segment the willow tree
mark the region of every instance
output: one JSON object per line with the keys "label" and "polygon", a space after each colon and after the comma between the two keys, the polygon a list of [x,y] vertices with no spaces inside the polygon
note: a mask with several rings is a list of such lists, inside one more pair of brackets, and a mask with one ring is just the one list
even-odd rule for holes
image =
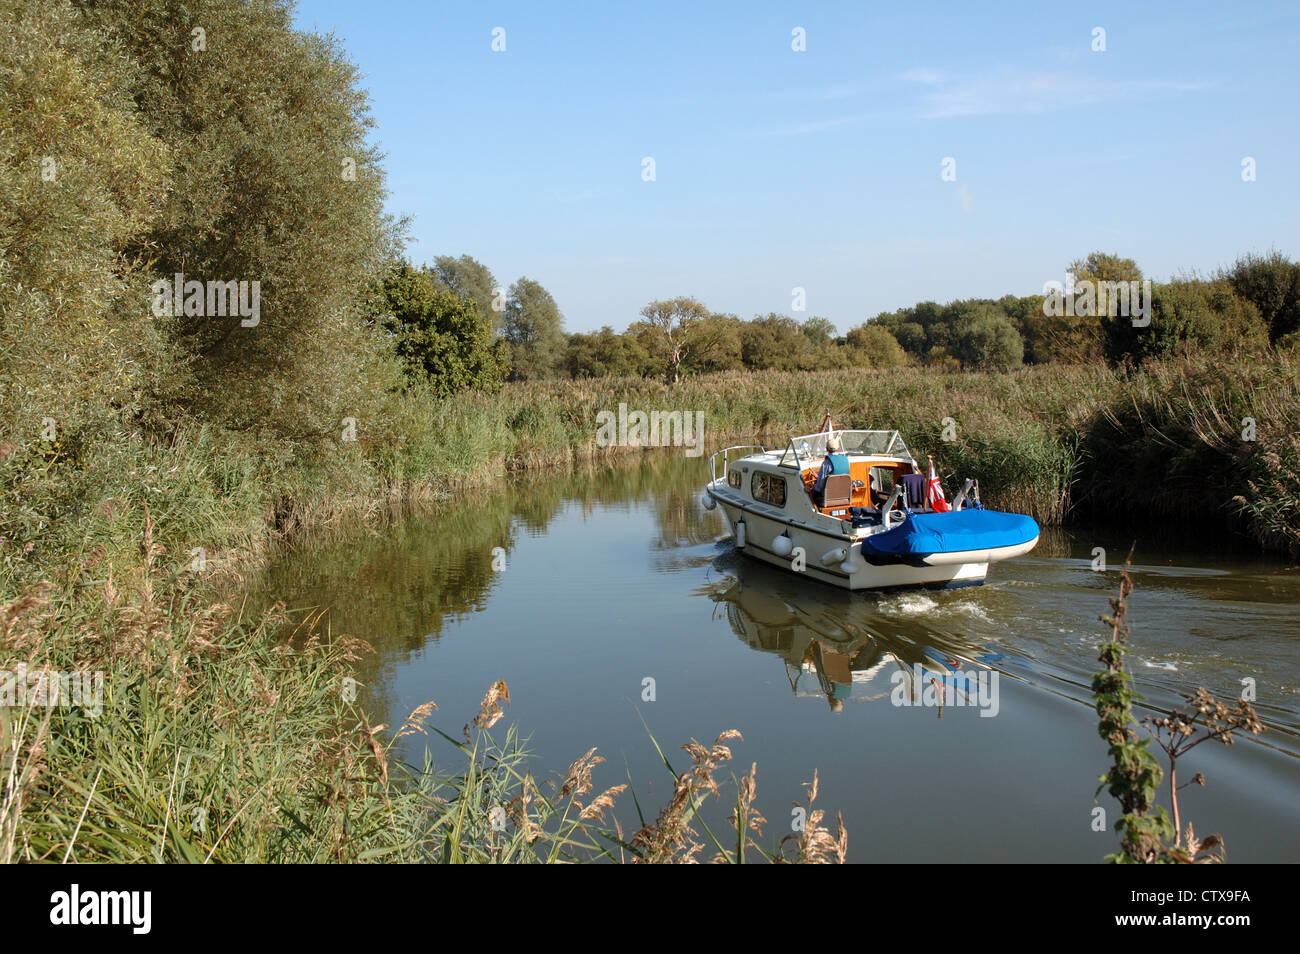
{"label": "willow tree", "polygon": [[65,3],[0,0],[0,410],[0,445],[24,445],[49,432],[61,442],[82,428],[103,426],[124,411],[135,412],[143,378],[158,365],[162,351],[157,323],[148,322],[148,308],[141,306],[148,284],[123,249],[141,243],[160,195],[165,191],[169,154],[138,118],[128,83],[131,66]]}
{"label": "willow tree", "polygon": [[121,469],[93,466],[92,451],[124,444],[123,436],[154,413],[151,380],[168,364],[164,324],[151,321],[143,304],[149,279],[123,249],[140,241],[166,183],[169,153],[138,119],[127,80],[132,66],[82,22],[68,3],[0,0],[0,586],[10,571],[40,573],[41,560],[75,542],[85,512],[110,495]]}
{"label": "willow tree", "polygon": [[499,290],[495,277],[487,266],[468,255],[458,256],[442,255],[436,257],[429,271],[436,283],[460,298],[471,300],[477,307],[480,314],[488,321],[492,331],[498,333],[503,330],[504,292]]}
{"label": "willow tree", "polygon": [[510,286],[504,310],[504,336],[511,349],[512,366],[511,375],[517,379],[537,378],[554,376],[561,368],[567,343],[563,328],[563,317],[553,297],[547,290],[536,281],[522,277]]}
{"label": "willow tree", "polygon": [[384,183],[377,150],[367,139],[372,123],[357,72],[332,38],[294,30],[287,0],[253,0],[238,4],[210,0],[76,0],[86,18],[133,63],[128,81],[143,124],[170,151],[170,183],[146,232],[127,252],[150,262],[156,279],[203,282],[258,282],[259,314],[215,314],[212,304],[175,316],[175,337],[189,361],[192,377],[180,393],[188,408],[233,427],[267,429],[294,436],[333,432],[342,414],[365,415],[389,344],[357,310],[358,294],[392,250],[396,228],[383,214]]}

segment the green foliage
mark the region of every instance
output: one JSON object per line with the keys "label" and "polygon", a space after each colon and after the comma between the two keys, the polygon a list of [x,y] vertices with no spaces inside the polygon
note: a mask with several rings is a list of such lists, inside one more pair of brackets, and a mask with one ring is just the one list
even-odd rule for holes
{"label": "green foliage", "polygon": [[1231,284],[1224,280],[1210,282],[1190,280],[1154,286],[1152,294],[1150,322],[1144,326],[1134,326],[1132,316],[1118,315],[1100,317],[1106,358],[1114,365],[1126,361],[1137,364],[1150,359],[1199,354],[1224,354],[1229,355],[1258,353],[1268,345],[1267,328],[1254,304],[1236,295]]}
{"label": "green foliage", "polygon": [[727,314],[712,314],[691,322],[685,330],[686,338],[682,363],[683,370],[698,374],[734,370],[744,367],[742,355],[743,349],[742,333],[745,323],[735,316]]}
{"label": "green foliage", "polygon": [[1300,556],[1300,369],[1294,361],[1281,354],[1268,361],[1250,355],[1235,359],[1200,358],[1183,362],[1154,363],[1141,374],[1117,377],[1103,411],[1087,430],[1080,450],[1089,464],[1081,477],[1077,499],[1081,517],[1099,516],[1112,520],[1179,521],[1194,515],[1203,532],[1246,537],[1267,548]]}
{"label": "green foliage", "polygon": [[1112,767],[1101,777],[1101,783],[1120,804],[1122,814],[1114,826],[1121,836],[1121,851],[1107,860],[1125,863],[1148,863],[1164,859],[1164,845],[1175,836],[1174,827],[1163,807],[1155,807],[1156,794],[1163,777],[1161,767],[1148,750],[1150,740],[1138,738],[1133,702],[1141,697],[1132,691],[1132,678],[1123,665],[1129,631],[1124,619],[1132,586],[1126,566],[1122,572],[1120,596],[1110,600],[1113,616],[1101,618],[1111,629],[1110,638],[1102,644],[1099,659],[1106,667],[1094,676],[1092,682],[1096,710],[1099,716],[1098,733],[1107,743]]}
{"label": "green foliage", "polygon": [[809,367],[812,363],[813,345],[794,319],[773,313],[745,323],[741,332],[742,358],[745,367],[752,369],[762,369],[795,370]]}
{"label": "green foliage", "polygon": [[695,336],[698,326],[709,317],[709,310],[695,299],[682,296],[672,299],[651,302],[641,309],[642,322],[632,326],[629,330],[645,347],[652,359],[662,370],[666,383],[675,384],[681,374],[684,362],[705,342]]}
{"label": "green foliage", "polygon": [[97,440],[119,415],[151,413],[148,386],[169,360],[165,337],[169,322],[149,315],[147,277],[122,251],[140,242],[161,194],[167,189],[168,148],[153,138],[135,113],[130,91],[131,64],[81,20],[69,5],[6,0],[0,6],[0,297],[0,445],[31,446],[43,429],[43,420],[52,418],[61,440]]}
{"label": "green foliage", "polygon": [[1074,275],[1076,283],[1084,281],[1098,282],[1122,282],[1141,281],[1143,277],[1142,271],[1133,259],[1124,258],[1116,254],[1094,251],[1082,259],[1075,261],[1068,266],[1068,271]]}
{"label": "green foliage", "polygon": [[616,334],[611,327],[605,326],[598,332],[590,334],[576,333],[569,336],[565,354],[564,369],[569,376],[575,378],[640,375],[648,372],[650,362],[649,353],[634,336]]}
{"label": "green foliage", "polygon": [[384,327],[393,335],[397,354],[403,360],[408,378],[427,388],[437,397],[446,397],[470,387],[491,393],[500,390],[509,361],[504,342],[494,337],[487,322],[472,299],[462,298],[435,285],[428,272],[417,270],[404,261],[395,265],[381,282]]}
{"label": "green foliage", "polygon": [[444,255],[435,257],[433,265],[429,269],[436,283],[460,298],[472,300],[477,306],[479,312],[489,322],[494,333],[501,333],[504,329],[504,295],[498,297],[496,280],[488,267],[468,255],[455,256]]}
{"label": "green foliage", "polygon": [[504,337],[510,346],[512,363],[511,374],[514,379],[522,380],[552,376],[560,370],[563,361],[566,342],[563,329],[563,318],[553,297],[539,283],[525,277],[518,280],[510,286],[504,312]]}
{"label": "green foliage", "polygon": [[1009,371],[1020,366],[1023,359],[1023,343],[1013,324],[1004,316],[987,307],[975,313],[957,332],[952,349],[954,357],[961,361],[964,368],[989,371]]}
{"label": "green foliage", "polygon": [[801,330],[815,346],[828,345],[835,335],[836,330],[834,324],[826,318],[812,315],[801,324]]}
{"label": "green foliage", "polygon": [[1024,355],[1024,345],[1020,333],[1027,307],[1021,300],[1008,296],[998,302],[976,299],[955,301],[943,306],[928,302],[894,312],[879,315],[869,323],[890,333],[907,354],[918,362],[945,369],[959,367],[971,370],[1011,370],[1021,365]]}
{"label": "green foliage", "polygon": [[[1111,631],[1109,639],[1102,643],[1099,659],[1106,668],[1093,676],[1092,684],[1101,737],[1107,741],[1112,767],[1101,777],[1101,786],[1119,801],[1122,813],[1114,826],[1121,836],[1121,850],[1107,859],[1117,863],[1213,863],[1223,861],[1222,840],[1217,834],[1198,839],[1191,824],[1182,830],[1177,772],[1179,760],[1200,743],[1213,740],[1229,746],[1237,730],[1258,734],[1265,730],[1250,702],[1240,698],[1232,709],[1218,701],[1203,687],[1185,698],[1194,710],[1188,714],[1176,709],[1164,716],[1148,716],[1142,720],[1151,737],[1139,740],[1133,706],[1142,697],[1132,690],[1132,679],[1124,664],[1130,632],[1126,619],[1127,600],[1133,590],[1128,561],[1121,570],[1119,597],[1110,599],[1113,616],[1101,618]],[[1147,749],[1153,738],[1169,759],[1169,798],[1173,817],[1154,802],[1165,772]],[[1204,785],[1204,777],[1198,773],[1192,780]]]}
{"label": "green foliage", "polygon": [[1287,256],[1275,251],[1266,256],[1248,254],[1238,259],[1234,266],[1223,275],[1238,295],[1254,304],[1267,328],[1270,340],[1275,342],[1300,330],[1300,263],[1292,262]]}
{"label": "green foliage", "polygon": [[[922,325],[914,321],[902,321],[895,324],[893,328],[893,336],[898,344],[906,353],[916,356],[924,355],[929,351],[926,332]],[[881,325],[882,329],[888,330],[885,326]]]}
{"label": "green foliage", "polygon": [[[899,341],[885,328],[878,324],[867,323],[850,330],[846,336],[846,345],[852,352],[851,361],[855,366],[873,368],[891,368],[903,366],[907,363],[907,356]],[[908,323],[905,327],[920,329],[915,323]]]}
{"label": "green foliage", "polygon": [[[191,371],[186,403],[193,412],[241,428],[265,428],[296,439],[330,433],[341,416],[368,405],[371,380],[382,376],[386,343],[361,320],[356,294],[394,247],[395,227],[383,214],[384,180],[377,150],[366,141],[373,124],[357,72],[333,38],[294,30],[289,0],[261,0],[239,5],[214,0],[108,0],[81,5],[86,20],[115,38],[135,66],[128,83],[144,124],[172,150],[171,184],[150,221],[146,235],[126,250],[149,261],[154,275],[169,282],[177,272],[190,281],[260,281],[260,322],[245,327],[240,316],[181,315],[176,334]],[[203,43],[190,32],[201,27]]]}

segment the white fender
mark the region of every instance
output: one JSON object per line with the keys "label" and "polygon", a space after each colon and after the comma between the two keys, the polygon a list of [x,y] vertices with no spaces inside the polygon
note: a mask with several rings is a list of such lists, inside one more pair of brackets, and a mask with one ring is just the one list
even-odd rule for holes
{"label": "white fender", "polygon": [[848,549],[844,547],[838,547],[828,551],[821,556],[821,563],[828,566],[834,563],[846,561],[848,557]]}
{"label": "white fender", "polygon": [[746,526],[743,518],[736,521],[734,532],[735,534],[735,541],[738,548],[744,548],[746,544]]}
{"label": "white fender", "polygon": [[774,538],[771,549],[777,555],[784,558],[789,556],[793,550],[793,542],[787,533],[782,533]]}

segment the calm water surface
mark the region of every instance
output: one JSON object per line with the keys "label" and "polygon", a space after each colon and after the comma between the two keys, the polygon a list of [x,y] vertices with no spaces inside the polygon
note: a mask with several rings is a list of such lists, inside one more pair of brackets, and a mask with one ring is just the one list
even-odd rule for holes
{"label": "calm water surface", "polygon": [[[844,814],[852,861],[1097,861],[1116,847],[1113,831],[1094,831],[1095,791],[1107,759],[1088,689],[1109,597],[1117,590],[1118,573],[1093,571],[1093,547],[1105,547],[1112,566],[1121,562],[1134,533],[1048,533],[1030,556],[994,566],[983,588],[853,595],[748,561],[723,540],[721,518],[698,504],[707,464],[661,455],[607,471],[529,478],[491,493],[472,492],[446,512],[405,522],[378,535],[308,546],[270,568],[265,590],[295,608],[328,607],[327,627],[366,638],[376,651],[361,667],[367,709],[392,726],[428,699],[437,702],[436,724],[453,734],[471,719],[487,686],[503,677],[513,696],[509,716],[530,739],[537,773],[558,772],[593,745],[607,759],[594,776],[599,788],[631,779],[647,812],[657,811],[672,787],[645,727],[668,749],[736,727],[745,738],[734,746],[736,775],[758,762],[758,794],[771,844],[789,831],[789,809],[816,768],[821,784],[820,806]],[[1205,743],[1179,763],[1181,780],[1204,771],[1209,785],[1182,792],[1182,811],[1202,835],[1216,830],[1226,838],[1229,861],[1300,861],[1300,572],[1285,565],[1212,549],[1162,546],[1138,536],[1130,617],[1136,686],[1154,706],[1170,706],[1202,684],[1229,701],[1253,678],[1269,733],[1231,746]],[[895,705],[903,696],[920,702],[963,672],[998,673],[989,706]],[[429,743],[441,764],[458,765],[452,749]],[[495,547],[505,550],[505,570],[492,569]]]}

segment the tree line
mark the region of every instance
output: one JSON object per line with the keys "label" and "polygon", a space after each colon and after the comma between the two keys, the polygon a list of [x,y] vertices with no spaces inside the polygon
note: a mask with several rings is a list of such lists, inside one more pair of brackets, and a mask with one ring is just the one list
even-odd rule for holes
{"label": "tree line", "polygon": [[[1027,363],[1138,365],[1147,360],[1181,355],[1257,353],[1272,348],[1293,349],[1300,343],[1300,265],[1278,252],[1246,255],[1207,278],[1189,274],[1164,283],[1148,282],[1134,260],[1096,251],[1067,267],[1073,285],[1062,284],[1055,301],[1050,294],[957,300],[943,305],[930,301],[874,316],[840,335],[830,320],[816,315],[801,321],[775,312],[745,320],[733,314],[713,312],[697,299],[684,296],[650,302],[622,333],[608,325],[589,333],[566,333],[555,300],[538,285],[523,278],[493,304],[486,297],[495,284],[488,269],[468,256],[441,256],[422,270],[431,286],[473,300],[483,314],[505,311],[493,325],[499,336],[500,374],[486,375],[481,383],[512,377],[657,376],[672,384],[684,375],[737,370],[805,370],[923,366],[945,371],[1010,371]],[[448,342],[448,378],[458,381],[452,343]],[[404,304],[394,298],[388,305],[400,315]],[[454,313],[454,296],[443,306]]]}

